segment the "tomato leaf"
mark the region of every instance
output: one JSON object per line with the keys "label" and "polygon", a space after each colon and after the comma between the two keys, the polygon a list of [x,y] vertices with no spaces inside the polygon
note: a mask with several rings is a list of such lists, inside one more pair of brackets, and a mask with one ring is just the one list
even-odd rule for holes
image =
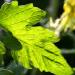
{"label": "tomato leaf", "polygon": [[[67,63],[61,54],[59,49],[53,44],[59,40],[59,39],[55,34],[54,32],[47,29],[41,26],[35,26],[35,24],[41,20],[46,14],[44,11],[38,8],[33,6],[33,4],[30,4],[18,6],[18,5],[17,1],[13,1],[10,3],[4,3],[1,8],[0,11],[0,26],[6,30],[11,32],[14,37],[20,42],[22,46],[23,47],[18,50],[14,49],[10,52],[12,52],[12,57],[13,55],[14,60],[20,63],[26,68],[31,69],[33,67],[37,68],[41,71],[51,72],[57,75],[70,75],[72,74],[72,70],[70,66]],[[8,40],[9,42],[9,39]]]}

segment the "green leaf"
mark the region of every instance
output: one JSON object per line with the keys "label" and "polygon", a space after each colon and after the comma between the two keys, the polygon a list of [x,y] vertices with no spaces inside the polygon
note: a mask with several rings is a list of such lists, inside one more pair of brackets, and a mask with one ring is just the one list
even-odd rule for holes
{"label": "green leaf", "polygon": [[15,75],[25,75],[26,74],[28,70],[24,68],[24,67],[19,64],[16,64],[16,62],[11,62],[7,67],[7,69],[12,71],[14,74]]}
{"label": "green leaf", "polygon": [[3,63],[3,55],[5,54],[5,50],[4,45],[0,40],[0,65],[4,64]]}
{"label": "green leaf", "polygon": [[6,69],[0,68],[0,75],[13,75],[15,74],[11,71]]}
{"label": "green leaf", "polygon": [[[46,13],[42,10],[36,7],[35,7],[31,4],[24,5],[18,6],[18,3],[15,1],[14,1],[10,3],[4,3],[2,7],[1,6],[0,15],[0,26],[4,28],[6,30],[11,32],[14,38],[15,37],[21,44],[22,46],[23,47],[18,50],[14,49],[11,51],[12,53],[13,58],[18,62],[22,64],[25,68],[31,69],[33,67],[37,68],[41,71],[51,72],[57,75],[70,75],[72,74],[72,70],[63,57],[60,52],[60,51],[53,43],[57,42],[59,39],[54,33],[54,32],[47,29],[43,27],[39,26],[35,26],[35,24],[41,20],[45,15]],[[8,41],[10,40],[8,39],[7,39]]]}
{"label": "green leaf", "polygon": [[6,54],[5,53],[5,49],[3,44],[0,40],[0,55]]}

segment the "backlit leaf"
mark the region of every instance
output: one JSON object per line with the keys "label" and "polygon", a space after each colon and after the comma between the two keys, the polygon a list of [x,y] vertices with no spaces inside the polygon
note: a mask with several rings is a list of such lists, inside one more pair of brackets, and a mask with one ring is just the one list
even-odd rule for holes
{"label": "backlit leaf", "polygon": [[[46,13],[42,10],[38,8],[33,6],[33,4],[30,4],[18,6],[18,3],[15,1],[14,1],[10,3],[4,3],[0,10],[0,23],[1,27],[8,31],[10,31],[15,38],[20,42],[22,46],[23,47],[18,50],[14,49],[11,52],[14,59],[16,61],[20,63],[26,68],[31,69],[33,67],[37,68],[41,71],[51,72],[57,75],[70,75],[72,74],[72,70],[63,57],[60,52],[60,51],[53,43],[57,42],[59,39],[54,33],[54,32],[47,29],[41,26],[35,26],[35,24],[41,20],[45,15]],[[10,40],[8,39],[7,39],[8,41]]]}

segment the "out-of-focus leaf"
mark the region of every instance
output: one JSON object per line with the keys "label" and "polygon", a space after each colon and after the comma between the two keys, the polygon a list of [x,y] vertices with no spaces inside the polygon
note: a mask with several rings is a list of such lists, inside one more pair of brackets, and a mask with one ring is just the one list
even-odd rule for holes
{"label": "out-of-focus leaf", "polygon": [[14,62],[13,62],[7,66],[7,69],[13,71],[14,75],[25,75],[27,71],[27,69],[26,69],[19,64],[17,64]]}
{"label": "out-of-focus leaf", "polygon": [[14,75],[14,73],[12,71],[5,69],[0,68],[0,75]]}
{"label": "out-of-focus leaf", "polygon": [[5,49],[4,45],[0,40],[0,65],[3,64],[3,56],[5,53]]}
{"label": "out-of-focus leaf", "polygon": [[4,45],[0,40],[0,55],[5,54],[5,49]]}

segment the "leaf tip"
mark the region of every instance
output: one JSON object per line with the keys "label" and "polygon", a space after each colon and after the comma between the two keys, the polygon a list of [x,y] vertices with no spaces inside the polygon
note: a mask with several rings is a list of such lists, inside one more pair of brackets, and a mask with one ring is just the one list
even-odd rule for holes
{"label": "leaf tip", "polygon": [[12,1],[11,4],[13,6],[18,6],[18,1]]}

